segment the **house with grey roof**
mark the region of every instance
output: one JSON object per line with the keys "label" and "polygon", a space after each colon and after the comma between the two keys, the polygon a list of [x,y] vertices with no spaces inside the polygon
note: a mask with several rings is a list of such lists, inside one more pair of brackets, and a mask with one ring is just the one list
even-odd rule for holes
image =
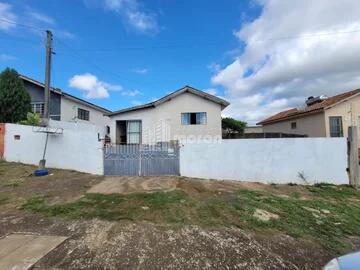
{"label": "house with grey roof", "polygon": [[[114,112],[69,94],[58,88],[51,88],[49,110],[51,119],[69,122],[79,122],[90,123],[99,126],[108,127],[108,132],[112,143],[117,144],[148,144],[176,140],[196,140],[221,139],[222,134],[221,123],[221,111],[229,105],[229,102],[220,98],[189,86],[186,86],[155,101],[141,105],[123,109]],[[19,75],[23,81],[26,89],[31,97],[31,103],[32,111],[41,115],[44,113],[44,84],[38,81],[23,75]]]}
{"label": "house with grey roof", "polygon": [[[49,114],[50,112],[50,119],[69,122],[80,122],[89,123],[100,126],[107,126],[109,122],[109,118],[106,114],[110,113],[111,111],[99,106],[74,96],[67,93],[58,88],[51,88],[50,95]],[[43,83],[23,75],[19,75],[23,82],[25,87],[31,98],[31,105],[32,111],[41,115],[44,113],[44,91],[45,87]]]}
{"label": "house with grey roof", "polygon": [[171,141],[175,140],[180,141],[204,140],[221,139],[222,134],[221,123],[221,111],[229,105],[229,102],[220,98],[189,86],[186,86],[155,101],[142,105],[120,110],[107,114],[110,119],[110,135],[112,143],[121,144],[139,144],[143,143],[148,144]]}

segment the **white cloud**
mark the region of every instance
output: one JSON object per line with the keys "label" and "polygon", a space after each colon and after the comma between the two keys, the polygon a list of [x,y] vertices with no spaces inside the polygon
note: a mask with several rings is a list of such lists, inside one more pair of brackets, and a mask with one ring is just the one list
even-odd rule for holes
{"label": "white cloud", "polygon": [[138,100],[135,100],[131,101],[131,104],[134,106],[138,106],[144,104],[144,103]]}
{"label": "white cloud", "polygon": [[85,97],[91,99],[97,99],[108,98],[109,96],[109,91],[121,91],[122,89],[123,88],[119,85],[113,85],[99,80],[96,76],[89,73],[84,73],[86,74],[77,75],[73,76],[69,81],[69,86],[80,90],[83,92]]}
{"label": "white cloud", "polygon": [[0,18],[6,21],[0,21],[0,30],[7,30],[17,27],[15,26],[17,25],[6,22],[7,21],[16,22],[17,20],[17,16],[13,13],[11,4],[0,2]]}
{"label": "white cloud", "polygon": [[[72,39],[77,36],[69,31],[53,26],[57,25],[55,19],[49,16],[34,10],[31,8],[23,5],[15,8],[11,5],[7,3],[0,2],[0,19],[0,30],[4,30],[15,29],[25,30],[29,31],[34,34],[43,36],[43,34],[38,31],[34,31],[33,29],[28,29],[18,26],[17,23],[33,26],[35,28],[47,28],[52,30],[55,35],[63,38]],[[21,18],[21,22],[20,22],[18,18]],[[12,10],[16,10],[17,15],[16,13]]]}
{"label": "white cloud", "polygon": [[55,20],[47,15],[31,10],[30,8],[27,13],[29,17],[39,22],[40,22],[53,25],[55,24]]}
{"label": "white cloud", "polygon": [[126,24],[132,28],[140,32],[153,34],[159,31],[159,27],[156,18],[155,14],[149,11],[145,10],[144,5],[137,0],[105,0],[105,7],[108,9],[116,12],[122,16]]}
{"label": "white cloud", "polygon": [[154,102],[158,100],[160,98],[156,97],[151,97],[149,101],[147,102]]}
{"label": "white cloud", "polygon": [[129,90],[127,91],[123,91],[122,90],[121,95],[126,96],[133,97],[137,96],[142,95],[142,94],[143,93],[138,90]]}
{"label": "white cloud", "polygon": [[133,69],[132,72],[142,75],[144,75],[148,73],[148,69],[144,68],[135,68],[137,69]]}
{"label": "white cloud", "polygon": [[65,30],[55,30],[55,34],[58,36],[63,37],[61,38],[72,39],[76,38],[76,35],[73,33],[69,31]]}
{"label": "white cloud", "polygon": [[160,98],[155,97],[151,97],[151,98],[145,101],[136,100],[132,100],[131,103],[134,106],[142,105],[145,104],[157,101]]}
{"label": "white cloud", "polygon": [[15,57],[15,56],[7,54],[0,54],[0,61],[10,61],[18,59]]}
{"label": "white cloud", "polygon": [[330,95],[360,87],[360,75],[359,71],[360,53],[360,20],[358,15],[360,11],[360,6],[357,0],[330,1],[326,0],[295,0],[291,1],[275,0],[257,0],[258,4],[262,5],[262,12],[258,18],[244,25],[239,31],[235,32],[235,36],[246,45],[244,50],[238,54],[233,62],[215,74],[212,78],[212,83],[221,85],[226,89],[225,96],[232,104],[228,107],[225,113],[249,122],[253,123],[281,110],[302,104],[306,96],[323,94]]}
{"label": "white cloud", "polygon": [[210,71],[216,73],[220,71],[221,70],[221,66],[218,64],[213,62],[209,64],[208,63],[207,67]]}
{"label": "white cloud", "polygon": [[25,12],[26,17],[24,18],[29,21],[31,25],[34,25],[42,28],[44,27],[49,28],[53,31],[54,35],[59,37],[69,39],[73,39],[77,36],[75,34],[67,30],[54,26],[57,24],[56,23],[55,19],[49,16],[34,10],[28,7]]}
{"label": "white cloud", "polygon": [[209,94],[214,95],[216,96],[217,94],[217,89],[213,88],[207,88],[209,89],[205,89],[204,91]]}

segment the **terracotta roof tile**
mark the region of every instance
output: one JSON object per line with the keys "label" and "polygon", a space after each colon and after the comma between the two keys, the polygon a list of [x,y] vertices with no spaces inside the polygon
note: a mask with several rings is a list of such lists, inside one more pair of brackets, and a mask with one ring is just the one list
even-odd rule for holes
{"label": "terracotta roof tile", "polygon": [[272,116],[265,119],[258,123],[256,124],[262,124],[262,125],[280,121],[284,120],[291,117],[301,116],[306,114],[311,113],[318,111],[322,111],[325,108],[343,100],[352,96],[356,94],[360,93],[360,89],[355,89],[357,90],[354,90],[337,95],[330,97],[329,97],[322,101],[306,107],[302,109],[299,109],[295,108],[280,112]]}

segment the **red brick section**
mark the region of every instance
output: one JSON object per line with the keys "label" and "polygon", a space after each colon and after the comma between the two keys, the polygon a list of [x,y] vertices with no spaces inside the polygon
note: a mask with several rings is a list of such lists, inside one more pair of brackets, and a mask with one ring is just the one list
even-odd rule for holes
{"label": "red brick section", "polygon": [[262,125],[280,121],[285,120],[289,118],[305,115],[310,113],[314,113],[317,111],[323,111],[323,109],[334,104],[352,96],[356,94],[360,93],[360,89],[350,91],[335,96],[329,97],[326,99],[322,101],[306,107],[303,109],[299,109],[295,108],[278,113],[256,124]]}
{"label": "red brick section", "polygon": [[4,156],[5,145],[4,141],[5,133],[5,125],[4,123],[0,123],[0,158],[3,158]]}

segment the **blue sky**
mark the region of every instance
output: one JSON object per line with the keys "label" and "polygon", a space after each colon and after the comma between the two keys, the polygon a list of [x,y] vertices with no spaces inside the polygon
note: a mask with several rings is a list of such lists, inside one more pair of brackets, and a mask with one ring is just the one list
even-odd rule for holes
{"label": "blue sky", "polygon": [[[54,30],[54,51],[52,71],[52,85],[79,97],[95,97],[87,100],[113,110],[149,101],[162,96],[185,85],[191,85],[202,90],[215,89],[210,80],[215,70],[219,65],[229,63],[233,57],[230,51],[241,48],[241,44],[232,33],[241,26],[243,20],[248,20],[258,15],[259,7],[245,1],[230,0],[224,1],[199,0],[195,1],[155,0],[143,2],[130,0],[126,1],[81,1],[45,1],[39,0],[2,2],[14,16],[6,19],[19,23]],[[44,33],[14,25],[0,32],[0,56],[0,70],[8,66],[16,69],[21,73],[41,81],[44,79]],[[93,95],[79,89],[87,79],[94,81],[94,75],[101,86],[106,88],[108,95],[100,93]],[[93,76],[77,77],[77,81],[69,83],[70,78],[85,74]],[[128,13],[140,14],[141,16],[133,21]],[[223,95],[223,87],[216,87],[218,95]]]}
{"label": "blue sky", "polygon": [[[306,97],[325,94],[329,96],[360,87],[360,6],[357,0],[330,1],[326,0],[248,0],[92,0],[74,0],[70,1],[50,0],[0,0],[0,69],[13,66],[21,73],[42,81],[44,77],[44,33],[19,26],[24,24],[43,29],[51,29],[54,34],[54,48],[52,84],[74,95],[88,99],[92,102],[113,110],[148,102],[160,97],[185,85],[190,85],[227,99],[232,104],[223,111],[223,115],[243,120],[253,124],[284,109],[303,106]],[[11,25],[3,20],[15,22]]]}

